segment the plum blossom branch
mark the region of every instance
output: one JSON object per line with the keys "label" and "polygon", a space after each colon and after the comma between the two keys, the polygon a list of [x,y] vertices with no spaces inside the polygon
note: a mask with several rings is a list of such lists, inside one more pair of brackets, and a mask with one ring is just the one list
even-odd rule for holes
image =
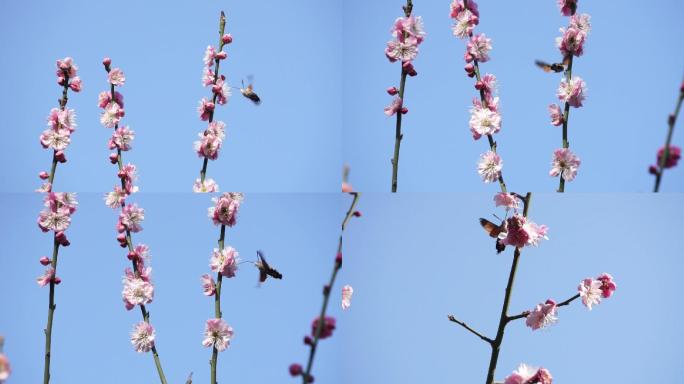
{"label": "plum blossom branch", "polygon": [[[507,317],[507,322],[509,322],[517,320],[523,318],[527,318],[533,312],[529,310],[525,311],[524,311],[519,314]],[[567,299],[566,300],[555,305],[555,308],[569,305],[570,303],[579,298],[580,298],[580,294],[578,293]]]}
{"label": "plum blossom branch", "polygon": [[218,242],[218,247],[213,250],[209,265],[212,271],[216,273],[216,283],[210,274],[205,274],[201,278],[205,296],[214,296],[214,318],[207,319],[205,327],[205,337],[202,344],[206,347],[212,347],[212,354],[210,362],[210,375],[212,384],[217,382],[216,372],[217,368],[218,353],[227,349],[230,345],[230,341],[233,335],[233,328],[223,321],[221,307],[221,297],[223,277],[231,278],[235,277],[239,262],[239,254],[232,246],[225,247],[226,227],[233,227],[236,223],[239,210],[244,197],[242,193],[224,193],[218,197],[213,198],[214,205],[208,209],[208,214],[215,225],[220,226],[220,232]]}
{"label": "plum blossom branch", "polygon": [[156,347],[156,332],[150,321],[150,314],[145,305],[153,302],[154,288],[151,279],[152,268],[148,265],[150,260],[149,247],[143,244],[134,245],[131,233],[143,231],[141,224],[144,219],[144,211],[135,204],[127,205],[126,199],[139,189],[134,184],[137,178],[136,166],[130,163],[124,165],[122,153],[131,149],[135,133],[126,126],[120,126],[121,118],[125,115],[123,97],[115,88],[123,86],[126,80],[124,72],[119,68],[111,68],[111,59],[106,57],[103,61],[104,68],[108,75],[109,91],[102,91],[99,96],[99,105],[103,110],[100,123],[107,128],[113,128],[113,132],[108,144],[108,148],[115,151],[109,155],[110,162],[117,166],[117,175],[120,180],[120,186],[115,186],[113,191],[105,194],[105,204],[112,209],[120,208],[117,226],[117,240],[122,248],[128,248],[127,258],[131,261],[131,267],[124,270],[122,298],[126,309],[131,311],[136,305],[140,307],[143,321],[135,324],[130,336],[131,343],[137,352],[152,352],[153,358],[161,383],[167,383]]}
{"label": "plum blossom branch", "polygon": [[314,377],[311,373],[316,352],[319,341],[331,336],[336,326],[336,321],[334,317],[326,316],[327,309],[331,291],[337,278],[338,273],[342,266],[342,252],[344,231],[349,221],[353,217],[360,217],[361,213],[355,209],[360,193],[354,192],[348,192],[353,198],[349,208],[342,222],[338,245],[332,273],[327,285],[323,287],[323,302],[319,316],[313,320],[311,336],[305,336],[304,343],[310,347],[308,361],[304,370],[300,364],[292,364],[289,368],[289,373],[294,377],[301,376],[303,384],[314,382]]}
{"label": "plum blossom branch", "polygon": [[0,335],[0,383],[5,382],[9,377],[11,373],[11,368],[9,360],[3,352],[4,342],[4,337]]}
{"label": "plum blossom branch", "polygon": [[583,53],[583,47],[591,29],[590,18],[588,14],[575,15],[577,4],[576,0],[558,0],[563,16],[570,16],[569,27],[560,29],[562,35],[556,39],[557,46],[563,58],[562,64],[555,64],[558,68],[555,72],[564,71],[564,76],[557,91],[557,96],[560,101],[565,103],[562,112],[558,104],[550,104],[549,109],[552,125],[557,126],[562,125],[562,147],[554,151],[551,169],[549,175],[553,177],[559,177],[559,186],[557,192],[564,193],[566,181],[572,181],[576,177],[581,161],[569,148],[568,129],[570,107],[578,108],[583,106],[586,90],[585,81],[578,76],[573,77],[572,73],[574,57],[580,57]]}
{"label": "plum blossom branch", "polygon": [[412,63],[418,53],[418,47],[424,39],[425,34],[421,17],[412,17],[413,2],[408,0],[403,9],[405,17],[400,17],[396,19],[391,31],[394,39],[387,43],[385,54],[390,62],[402,61],[399,89],[393,86],[387,89],[388,94],[395,97],[390,105],[384,109],[384,113],[388,116],[396,115],[395,138],[395,143],[393,157],[391,161],[393,169],[392,176],[392,192],[397,192],[400,146],[403,138],[402,129],[402,115],[408,113],[408,109],[404,105],[404,96],[407,76],[416,76],[417,72]]}
{"label": "plum blossom branch", "polygon": [[49,174],[45,171],[39,172],[39,179],[46,180],[36,192],[46,193],[44,199],[44,209],[40,212],[37,223],[42,232],[53,231],[53,250],[51,259],[44,256],[39,259],[40,264],[47,267],[43,275],[37,278],[37,282],[41,287],[49,284],[49,299],[47,324],[44,330],[45,336],[44,372],[43,379],[44,384],[49,383],[50,377],[51,349],[51,341],[54,313],[56,308],[55,299],[55,286],[61,282],[60,278],[56,276],[58,261],[59,247],[71,245],[64,232],[71,223],[71,216],[76,210],[77,203],[75,193],[52,192],[58,162],[64,164],[67,160],[64,152],[71,141],[71,135],[76,129],[76,115],[73,109],[67,109],[68,91],[81,92],[81,80],[77,74],[78,68],[69,56],[56,62],[56,73],[58,85],[62,86],[62,96],[59,102],[59,108],[53,108],[48,117],[48,127],[40,136],[40,143],[43,148],[53,150],[51,169]]}
{"label": "plum blossom branch", "polygon": [[664,169],[671,168],[677,165],[677,163],[681,156],[681,148],[671,145],[674,129],[684,98],[684,80],[680,87],[680,92],[674,112],[668,116],[668,131],[664,147],[660,148],[657,154],[657,166],[653,165],[649,167],[649,172],[655,175],[655,183],[653,192],[659,192],[660,185]]}
{"label": "plum blossom branch", "polygon": [[468,77],[475,78],[475,87],[479,92],[480,99],[473,98],[473,106],[470,111],[471,115],[469,124],[474,140],[478,140],[483,136],[488,137],[489,151],[482,154],[478,163],[478,172],[485,183],[498,182],[502,193],[508,193],[502,172],[503,162],[497,151],[498,145],[492,136],[500,131],[502,118],[499,109],[499,98],[496,94],[496,77],[492,74],[481,75],[479,64],[490,60],[489,53],[492,49],[491,40],[483,33],[473,35],[474,27],[479,24],[479,12],[478,7],[474,0],[454,0],[451,4],[451,16],[455,23],[452,28],[453,34],[462,39],[469,39],[464,57],[466,64],[464,68]]}
{"label": "plum blossom branch", "polygon": [[215,108],[217,104],[222,105],[228,102],[231,92],[224,75],[219,75],[220,62],[227,58],[227,53],[223,51],[224,46],[232,42],[232,34],[224,34],[226,21],[225,13],[221,11],[219,22],[219,36],[218,51],[212,46],[208,46],[205,52],[204,61],[205,65],[202,80],[203,85],[211,88],[213,96],[211,101],[205,98],[201,100],[198,109],[200,120],[208,122],[208,126],[199,136],[199,140],[195,142],[195,149],[199,157],[203,158],[203,163],[199,178],[194,183],[193,192],[217,192],[219,188],[213,179],[206,179],[208,160],[217,160],[225,135],[225,123],[221,121],[214,121]]}

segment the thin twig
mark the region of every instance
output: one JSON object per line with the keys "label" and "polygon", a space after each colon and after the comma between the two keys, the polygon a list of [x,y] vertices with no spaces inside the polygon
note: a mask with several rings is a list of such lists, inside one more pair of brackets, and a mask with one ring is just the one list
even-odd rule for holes
{"label": "thin twig", "polygon": [[[519,314],[512,316],[508,316],[507,321],[508,322],[528,317],[530,313],[529,309],[528,311],[524,311]],[[569,305],[569,304],[575,300],[580,297],[579,293],[560,303],[556,304],[556,307],[560,307]]]}
{"label": "thin twig", "polygon": [[[220,269],[217,273],[217,280],[215,292],[215,318],[222,318],[222,315],[220,299],[222,283],[222,275]],[[217,384],[216,375],[218,352],[216,345],[214,344],[212,351],[212,355],[210,363],[211,374],[211,384]],[[225,224],[221,224],[220,235],[218,242],[219,250],[220,253],[224,250],[225,242]]]}
{"label": "thin twig", "polygon": [[453,315],[449,315],[448,318],[449,320],[458,324],[465,328],[465,329],[469,331],[480,338],[484,341],[490,344],[492,344],[493,340],[483,335],[466,324],[466,323],[459,320]]}
{"label": "thin twig", "polygon": [[672,138],[676,121],[680,111],[682,103],[684,100],[684,80],[680,88],[680,92],[678,100],[675,109],[674,113],[668,118],[668,133],[666,139],[665,145],[663,148],[663,154],[659,162],[656,177],[654,188],[653,192],[659,192],[660,183],[661,181],[663,172],[665,168],[665,165],[670,153],[670,145]]}

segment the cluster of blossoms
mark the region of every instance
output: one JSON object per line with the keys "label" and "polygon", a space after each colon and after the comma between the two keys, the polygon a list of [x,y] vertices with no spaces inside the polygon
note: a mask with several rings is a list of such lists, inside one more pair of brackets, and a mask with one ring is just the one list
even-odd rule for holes
{"label": "cluster of blossoms", "polygon": [[[123,158],[123,153],[132,149],[132,142],[135,137],[135,132],[125,125],[120,125],[121,119],[125,116],[123,95],[115,89],[124,85],[126,81],[126,76],[120,68],[111,68],[111,58],[105,58],[102,62],[108,76],[109,90],[100,92],[98,99],[98,104],[103,111],[99,120],[104,127],[114,129],[107,145],[110,150],[109,161],[117,167],[117,176],[121,184],[114,187],[112,192],[105,194],[104,199],[106,205],[113,209],[120,209],[116,225],[117,241],[122,248],[128,248],[127,258],[132,266],[124,269],[122,297],[125,308],[131,310],[138,305],[143,309],[144,317],[148,313],[144,306],[152,303],[154,296],[154,286],[151,280],[152,268],[148,265],[150,260],[150,248],[144,244],[133,245],[132,233],[142,232],[142,223],[145,217],[144,209],[140,208],[137,204],[127,204],[127,198],[140,189],[135,184],[137,177],[136,166],[130,163],[124,165]],[[154,349],[155,343],[155,331],[152,325],[146,320],[135,324],[130,335],[131,342],[136,352],[148,352]]]}
{"label": "cluster of blossoms", "polygon": [[[204,296],[216,296],[220,303],[220,284],[223,277],[230,278],[235,277],[240,259],[239,254],[232,246],[223,247],[223,239],[224,227],[233,227],[236,223],[240,207],[244,197],[242,193],[234,192],[228,192],[212,199],[214,205],[208,208],[208,216],[216,226],[222,226],[221,234],[220,247],[214,249],[209,261],[209,268],[215,273],[219,282],[218,286],[211,274],[205,274],[200,277]],[[211,347],[220,352],[228,348],[234,331],[220,316],[220,311],[218,311],[215,318],[211,318],[206,321],[204,339],[202,343],[205,347]]]}
{"label": "cluster of blossoms", "polygon": [[[575,299],[580,298],[586,307],[591,310],[593,305],[600,304],[601,300],[611,297],[617,286],[611,275],[607,273],[603,273],[595,279],[589,278],[582,280],[578,287],[578,293],[573,297],[560,305],[566,305]],[[526,325],[533,330],[542,329],[557,322],[557,309],[559,305],[552,299],[548,299],[545,303],[539,303],[536,307],[529,311],[526,317]]]}
{"label": "cluster of blossoms", "polygon": [[73,58],[67,57],[56,62],[56,69],[57,83],[63,87],[63,96],[60,100],[60,108],[52,108],[47,118],[48,126],[41,134],[39,140],[42,147],[46,149],[51,148],[53,151],[53,168],[51,173],[42,170],[39,174],[39,178],[44,181],[40,188],[35,191],[39,192],[51,192],[55,168],[57,163],[65,163],[67,160],[64,151],[71,142],[71,135],[75,130],[77,126],[76,121],[76,114],[74,110],[66,108],[67,98],[67,93],[69,89],[75,92],[80,92],[81,88],[81,80],[77,74],[78,68],[73,62]]}
{"label": "cluster of blossoms", "polygon": [[[407,75],[412,77],[417,75],[413,62],[418,53],[418,46],[423,42],[425,34],[423,27],[422,17],[413,17],[408,10],[406,16],[397,18],[394,23],[391,32],[393,39],[388,42],[385,49],[385,54],[390,62],[400,61],[402,65],[402,80],[404,80]],[[387,93],[394,97],[391,103],[384,109],[384,113],[388,116],[392,116],[398,113],[405,114],[409,111],[403,104],[403,87],[404,81],[401,81],[400,90],[393,86],[387,89]]]}
{"label": "cluster of blossoms", "polygon": [[505,379],[504,384],[552,384],[552,377],[550,372],[544,368],[537,368],[529,366],[525,364],[520,364],[518,368],[510,375]]}
{"label": "cluster of blossoms", "polygon": [[563,126],[563,139],[562,148],[554,150],[552,161],[552,167],[548,175],[555,177],[560,176],[562,182],[558,192],[564,192],[563,181],[572,181],[575,177],[581,161],[574,153],[569,150],[569,143],[567,137],[567,127],[570,107],[578,108],[583,106],[583,102],[586,96],[587,89],[584,80],[578,76],[572,76],[572,65],[573,57],[578,57],[582,55],[585,42],[591,29],[590,18],[588,14],[576,15],[577,0],[559,0],[558,4],[562,15],[570,17],[568,28],[560,28],[561,36],[556,38],[556,44],[563,58],[563,63],[565,74],[561,81],[557,91],[557,96],[560,102],[565,104],[564,108],[557,104],[551,104],[548,108],[552,126]]}
{"label": "cluster of blossoms", "polygon": [[[71,223],[71,216],[76,210],[78,204],[75,193],[55,192],[48,192],[44,198],[44,208],[38,216],[37,223],[42,232],[54,231],[54,243],[65,247],[71,245],[66,235],[65,232]],[[36,279],[38,284],[42,287],[52,283],[59,284],[62,280],[55,275],[56,271],[55,261],[43,255],[39,260],[40,264],[47,267],[43,274]]]}
{"label": "cluster of blossoms", "polygon": [[[205,159],[200,178],[196,179],[193,188],[193,192],[218,192],[218,186],[212,178],[205,178],[206,169],[208,160],[216,160],[225,138],[225,122],[213,120],[216,105],[223,105],[227,103],[231,93],[231,89],[226,80],[225,76],[219,74],[219,67],[221,60],[227,59],[227,52],[223,51],[223,46],[232,42],[232,34],[222,34],[218,49],[212,46],[208,46],[205,51],[202,81],[203,86],[211,88],[212,96],[211,100],[204,97],[199,101],[198,112],[201,121],[208,121],[208,126],[204,131],[199,133],[199,140],[195,141],[194,148],[198,156]],[[222,14],[222,31],[225,20]]]}
{"label": "cluster of blossoms", "polygon": [[[472,0],[453,0],[450,7],[450,16],[454,21],[452,28],[454,36],[467,41],[464,56],[466,76],[477,79],[474,86],[481,96],[473,98],[470,114],[469,127],[474,140],[478,140],[485,135],[490,139],[490,144],[494,142],[490,138],[501,130],[502,119],[499,107],[499,99],[497,95],[497,80],[495,75],[488,73],[480,76],[479,63],[487,62],[490,58],[489,53],[492,49],[492,42],[484,33],[474,34],[473,30],[479,23],[480,16],[476,2]],[[480,155],[477,167],[478,173],[485,183],[500,181],[503,162],[497,153],[494,145],[490,145],[490,150]]]}

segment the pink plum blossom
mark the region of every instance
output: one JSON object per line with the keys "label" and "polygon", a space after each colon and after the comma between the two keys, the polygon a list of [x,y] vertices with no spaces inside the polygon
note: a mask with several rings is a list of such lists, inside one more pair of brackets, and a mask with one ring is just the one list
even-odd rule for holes
{"label": "pink plum blossom", "polygon": [[470,110],[471,115],[469,123],[470,129],[474,139],[477,140],[482,136],[495,134],[499,132],[501,128],[501,115],[489,108],[482,107],[481,104],[477,103]]}
{"label": "pink plum blossom", "polygon": [[218,197],[211,198],[215,205],[209,208],[208,209],[208,215],[212,220],[215,225],[225,225],[231,227],[236,224],[237,215],[241,204],[244,199],[243,193],[233,192],[227,192]]}
{"label": "pink plum blossom", "polygon": [[478,163],[478,173],[482,178],[485,183],[494,182],[498,181],[502,169],[503,163],[500,157],[497,153],[492,151],[487,152],[482,154]]}
{"label": "pink plum blossom", "polygon": [[402,42],[397,40],[392,40],[387,43],[385,51],[387,58],[392,62],[399,60],[403,62],[411,61],[415,59],[418,53],[418,47],[416,41],[407,40],[406,42]]}
{"label": "pink plum blossom", "polygon": [[44,198],[44,206],[49,208],[54,211],[61,209],[67,209],[70,215],[76,211],[78,204],[75,193],[67,192],[52,192],[47,194]]}
{"label": "pink plum blossom", "polygon": [[138,232],[142,230],[142,226],[140,225],[144,219],[144,210],[138,207],[136,203],[131,205],[127,205],[122,209],[119,217],[119,221],[131,232]]}
{"label": "pink plum blossom", "polygon": [[590,15],[586,14],[582,14],[580,15],[573,15],[570,19],[569,28],[573,28],[578,30],[587,35],[591,32],[591,23],[590,19],[591,19]]}
{"label": "pink plum blossom", "polygon": [[211,134],[223,140],[225,139],[225,123],[217,120],[212,122],[208,124],[206,131],[209,134]]}
{"label": "pink plum blossom", "polygon": [[602,289],[603,285],[602,281],[589,278],[586,278],[579,284],[578,289],[583,304],[590,310],[592,310],[592,306],[595,305],[600,304],[603,293]]}
{"label": "pink plum blossom", "polygon": [[341,306],[343,310],[347,310],[351,305],[351,301],[353,293],[354,292],[352,286],[348,285],[345,285],[342,289],[342,297]]}
{"label": "pink plum blossom", "polygon": [[561,126],[564,122],[564,114],[562,111],[560,106],[556,104],[551,104],[548,108],[551,120],[551,124],[555,126]]}
{"label": "pink plum blossom", "polygon": [[205,67],[210,68],[212,67],[215,59],[216,53],[216,49],[212,46],[207,46],[203,59]]}
{"label": "pink plum blossom", "polygon": [[213,179],[209,178],[202,183],[201,179],[197,178],[194,183],[193,188],[193,192],[198,193],[202,193],[219,192],[219,188],[217,183]]}
{"label": "pink plum blossom", "polygon": [[155,330],[152,325],[144,321],[141,321],[135,325],[130,337],[132,345],[133,345],[135,350],[140,353],[144,352],[148,352],[154,347],[155,335]]}
{"label": "pink plum blossom", "polygon": [[215,347],[220,353],[229,347],[231,339],[234,333],[232,328],[221,318],[215,318],[213,319],[208,319],[206,323],[204,338],[202,344],[206,347]]}
{"label": "pink plum blossom", "polygon": [[216,102],[220,105],[226,104],[228,100],[231,95],[231,91],[230,88],[224,79],[224,76],[220,76],[215,82],[215,83],[212,87],[212,91],[216,96]]}
{"label": "pink plum blossom", "polygon": [[585,82],[579,77],[575,76],[568,83],[565,78],[561,82],[557,92],[557,95],[560,101],[566,102],[571,106],[576,108],[581,107],[583,102],[585,98],[586,88]]}
{"label": "pink plum blossom", "polygon": [[544,303],[538,304],[529,314],[526,319],[526,325],[533,330],[537,330],[549,326],[557,321],[557,308],[556,304],[553,300],[549,299]]}
{"label": "pink plum blossom", "polygon": [[68,129],[59,129],[55,130],[51,129],[47,129],[40,135],[40,142],[43,148],[51,148],[57,151],[63,150],[67,148],[71,141],[70,137],[71,133]]}
{"label": "pink plum blossom", "polygon": [[115,68],[110,71],[108,75],[108,79],[109,83],[115,86],[123,86],[126,80],[125,76],[123,72],[120,68]]}
{"label": "pink plum blossom", "polygon": [[471,37],[467,45],[467,52],[480,62],[487,62],[490,58],[488,53],[492,50],[491,39],[487,38],[485,34],[481,33]]}
{"label": "pink plum blossom", "polygon": [[392,100],[391,104],[384,108],[384,112],[388,117],[393,115],[400,111],[401,111],[402,107],[403,107],[402,98],[401,98],[397,96]]}
{"label": "pink plum blossom", "polygon": [[55,270],[52,266],[48,266],[45,271],[43,275],[39,276],[36,280],[37,284],[42,287],[46,286],[48,284],[52,281],[55,276]]}
{"label": "pink plum blossom", "polygon": [[561,176],[566,181],[570,182],[576,177],[581,161],[576,155],[567,148],[561,148],[554,151],[552,162],[552,167],[549,173],[550,176],[555,177]]}
{"label": "pink plum blossom", "polygon": [[537,246],[541,239],[547,239],[546,233],[548,232],[548,227],[544,225],[538,225],[519,214],[515,214],[507,219],[507,226],[508,230],[505,238],[501,241],[505,245],[510,245],[519,248],[529,245]]}
{"label": "pink plum blossom", "polygon": [[509,193],[500,192],[494,196],[495,206],[504,206],[507,210],[512,209],[517,210],[519,207],[519,202],[518,198],[514,195]]}
{"label": "pink plum blossom", "polygon": [[59,208],[55,210],[49,209],[45,209],[39,213],[38,226],[45,232],[51,230],[55,232],[64,231],[68,228],[71,222],[71,212],[69,208],[65,207],[63,208]]}
{"label": "pink plum blossom", "polygon": [[568,29],[560,28],[561,36],[556,39],[556,44],[563,57],[574,55],[578,57],[583,54],[583,46],[587,36],[586,32],[574,27],[569,27]]}
{"label": "pink plum blossom", "polygon": [[610,298],[616,289],[617,285],[614,281],[612,276],[608,273],[604,273],[595,279],[601,282],[601,286],[600,288],[602,292],[602,298]]}
{"label": "pink plum blossom", "polygon": [[238,268],[239,254],[233,247],[228,246],[222,250],[215,248],[210,259],[210,267],[213,272],[216,272],[228,278],[234,277]]}
{"label": "pink plum blossom", "polygon": [[130,310],[137,305],[145,305],[151,303],[154,297],[154,287],[150,281],[149,283],[149,269],[145,274],[145,278],[142,276],[137,276],[130,268],[126,268],[123,280],[124,286],[122,292],[122,296],[126,309]]}
{"label": "pink plum blossom", "polygon": [[[336,327],[336,322],[335,318],[328,316],[324,316],[323,321],[322,328],[318,339],[324,339],[332,336],[333,332]],[[319,323],[320,317],[316,317],[312,322],[312,329],[311,336],[315,337],[317,328]]]}
{"label": "pink plum blossom", "polygon": [[215,135],[211,133],[207,132],[201,132],[197,135],[199,136],[199,140],[195,141],[194,146],[196,152],[199,157],[205,157],[211,160],[215,160],[218,158],[219,152],[222,146],[222,139]]}
{"label": "pink plum blossom", "polygon": [[[99,94],[98,101],[98,106],[101,108],[106,108],[112,101],[111,92],[103,91]],[[114,102],[122,108],[124,107],[123,95],[117,91],[114,92],[115,97]]]}
{"label": "pink plum blossom", "polygon": [[126,126],[122,126],[117,129],[113,132],[112,136],[109,141],[109,149],[113,149],[117,148],[123,151],[127,151],[132,148],[131,144],[135,136],[135,131],[131,130]]}
{"label": "pink plum blossom", "polygon": [[109,208],[115,209],[121,207],[125,201],[125,200],[128,195],[121,187],[115,186],[113,191],[105,194],[105,203]]}
{"label": "pink plum blossom", "polygon": [[214,71],[209,67],[204,67],[202,78],[202,85],[206,87],[206,86],[213,85],[215,78]]}
{"label": "pink plum blossom", "polygon": [[202,287],[203,289],[203,294],[206,296],[212,296],[215,294],[216,290],[216,286],[214,280],[212,276],[208,274],[205,274],[201,276]]}
{"label": "pink plum blossom", "polygon": [[103,126],[107,128],[112,128],[116,126],[125,114],[124,110],[120,107],[118,103],[114,102],[110,102],[105,108],[100,118],[100,121]]}
{"label": "pink plum blossom", "polygon": [[202,98],[199,105],[198,109],[198,113],[202,121],[207,121],[213,112],[215,108],[215,104],[207,99],[206,98]]}

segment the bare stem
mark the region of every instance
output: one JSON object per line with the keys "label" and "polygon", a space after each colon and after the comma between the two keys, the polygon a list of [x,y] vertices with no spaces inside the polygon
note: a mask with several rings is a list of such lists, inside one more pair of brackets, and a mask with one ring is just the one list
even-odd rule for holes
{"label": "bare stem", "polygon": [[[528,317],[530,313],[530,311],[523,311],[522,313],[512,316],[508,316],[507,321],[508,322]],[[556,307],[560,307],[569,305],[572,302],[580,297],[579,293],[560,303],[556,304]]]}
{"label": "bare stem", "polygon": [[490,344],[494,341],[483,335],[466,324],[466,323],[459,320],[453,315],[449,315],[448,318],[451,321],[456,323],[460,325],[484,341]]}
{"label": "bare stem", "polygon": [[[682,103],[684,100],[684,88],[682,88],[674,112],[668,120],[668,131],[662,157],[660,159],[658,166],[654,188],[653,192],[659,192],[660,183],[661,181],[663,172],[665,168],[665,164],[670,154],[670,145],[672,138],[676,121],[680,111]],[[684,80],[681,86],[684,87]]]}
{"label": "bare stem", "polygon": [[[494,377],[500,351],[500,349],[504,336],[506,326],[508,322],[508,316],[507,314],[515,278],[515,276],[521,252],[520,248],[516,247],[514,253],[513,259],[505,292],[505,295],[502,307],[499,324],[496,337],[491,344],[492,349],[486,383],[487,384],[492,384],[494,381]],[[529,206],[532,195],[529,191],[525,198],[523,216],[527,217]]]}
{"label": "bare stem", "polygon": [[[215,294],[215,318],[222,318],[221,306],[220,299],[222,283],[222,275],[220,271],[217,274],[217,280]],[[217,384],[216,375],[218,352],[216,346],[213,346],[212,351],[212,355],[210,363],[211,374],[211,384]],[[218,242],[219,250],[223,251],[225,244],[225,225],[221,224],[220,235]]]}
{"label": "bare stem", "polygon": [[[222,38],[223,34],[224,36],[226,20],[225,15],[222,10],[221,12],[219,23],[219,51],[220,53],[225,45]],[[208,158],[204,156],[203,165],[200,174],[201,184],[203,185],[205,180],[208,163]],[[215,64],[213,85],[215,85],[218,79],[219,73],[220,59],[215,58]],[[214,110],[210,111],[209,116],[209,123],[213,122],[215,107],[216,109],[216,101],[218,95],[214,92],[212,101],[214,105]],[[207,135],[207,130],[205,130],[204,134]]]}
{"label": "bare stem", "polygon": [[[324,320],[331,292],[338,272],[342,266],[342,262],[336,258],[332,274],[328,283],[324,288],[323,292],[324,298],[322,307],[320,313],[313,340],[310,346],[310,352],[305,372],[302,375],[302,380],[303,384],[306,384],[311,372],[318,343],[324,324]],[[352,192],[353,199],[347,212],[342,222],[341,231],[338,243],[337,254],[340,255],[342,251],[343,241],[343,235],[346,225],[353,215],[355,206],[360,195],[358,192]]]}

